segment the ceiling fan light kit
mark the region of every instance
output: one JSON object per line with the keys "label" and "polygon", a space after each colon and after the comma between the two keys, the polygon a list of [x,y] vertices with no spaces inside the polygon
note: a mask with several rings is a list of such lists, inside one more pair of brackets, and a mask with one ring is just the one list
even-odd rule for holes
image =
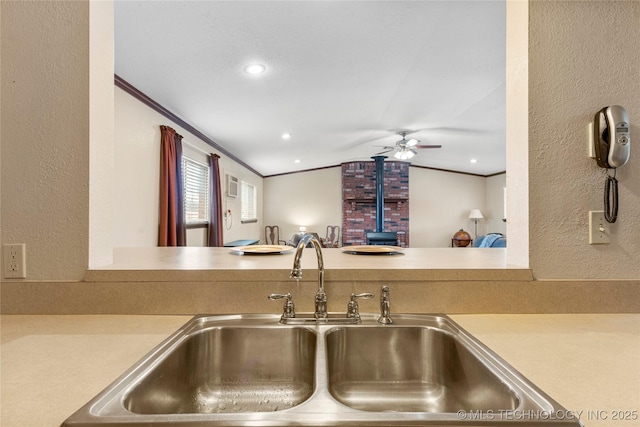
{"label": "ceiling fan light kit", "polygon": [[406,139],[406,135],[411,132],[402,131],[397,134],[403,137],[392,146],[384,146],[385,151],[375,154],[378,155],[394,151],[394,158],[401,160],[408,160],[412,158],[417,154],[418,154],[417,149],[434,148],[441,148],[441,145],[418,145],[420,141],[416,139]]}
{"label": "ceiling fan light kit", "polygon": [[405,150],[397,151],[394,155],[395,158],[401,160],[408,160],[415,156],[418,153],[414,150],[409,149]]}

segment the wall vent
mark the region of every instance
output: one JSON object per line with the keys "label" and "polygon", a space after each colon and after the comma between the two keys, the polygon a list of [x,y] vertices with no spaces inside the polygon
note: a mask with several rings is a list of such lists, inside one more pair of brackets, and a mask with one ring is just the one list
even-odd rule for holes
{"label": "wall vent", "polygon": [[226,174],[226,193],[227,197],[234,198],[238,197],[239,187],[239,183],[238,178],[233,176],[229,174]]}

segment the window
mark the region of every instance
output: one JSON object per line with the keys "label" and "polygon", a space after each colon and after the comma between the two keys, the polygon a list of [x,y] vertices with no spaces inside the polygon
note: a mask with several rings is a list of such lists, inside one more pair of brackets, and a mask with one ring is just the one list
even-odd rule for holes
{"label": "window", "polygon": [[241,180],[241,222],[244,223],[253,222],[257,222],[257,198],[255,188],[255,186]]}
{"label": "window", "polygon": [[184,190],[184,203],[185,221],[187,225],[207,224],[209,221],[209,166],[198,162],[193,159],[183,155],[182,162],[182,170]]}

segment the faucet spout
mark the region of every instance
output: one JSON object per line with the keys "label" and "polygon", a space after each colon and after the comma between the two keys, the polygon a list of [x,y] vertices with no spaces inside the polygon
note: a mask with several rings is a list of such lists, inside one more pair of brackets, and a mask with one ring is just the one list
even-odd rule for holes
{"label": "faucet spout", "polygon": [[318,263],[318,289],[315,296],[315,318],[327,318],[327,297],[324,288],[324,264],[320,241],[313,234],[305,234],[298,243],[294,257],[294,261],[290,277],[297,279],[302,279],[301,259],[303,250],[307,244],[312,243],[315,249]]}

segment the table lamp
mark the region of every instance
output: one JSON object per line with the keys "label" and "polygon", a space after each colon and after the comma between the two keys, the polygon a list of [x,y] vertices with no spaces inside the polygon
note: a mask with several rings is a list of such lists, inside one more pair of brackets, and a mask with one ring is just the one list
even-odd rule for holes
{"label": "table lamp", "polygon": [[473,220],[475,224],[475,237],[473,238],[477,239],[477,228],[478,220],[484,218],[484,217],[480,210],[478,209],[472,209],[469,215],[469,219],[473,219]]}

